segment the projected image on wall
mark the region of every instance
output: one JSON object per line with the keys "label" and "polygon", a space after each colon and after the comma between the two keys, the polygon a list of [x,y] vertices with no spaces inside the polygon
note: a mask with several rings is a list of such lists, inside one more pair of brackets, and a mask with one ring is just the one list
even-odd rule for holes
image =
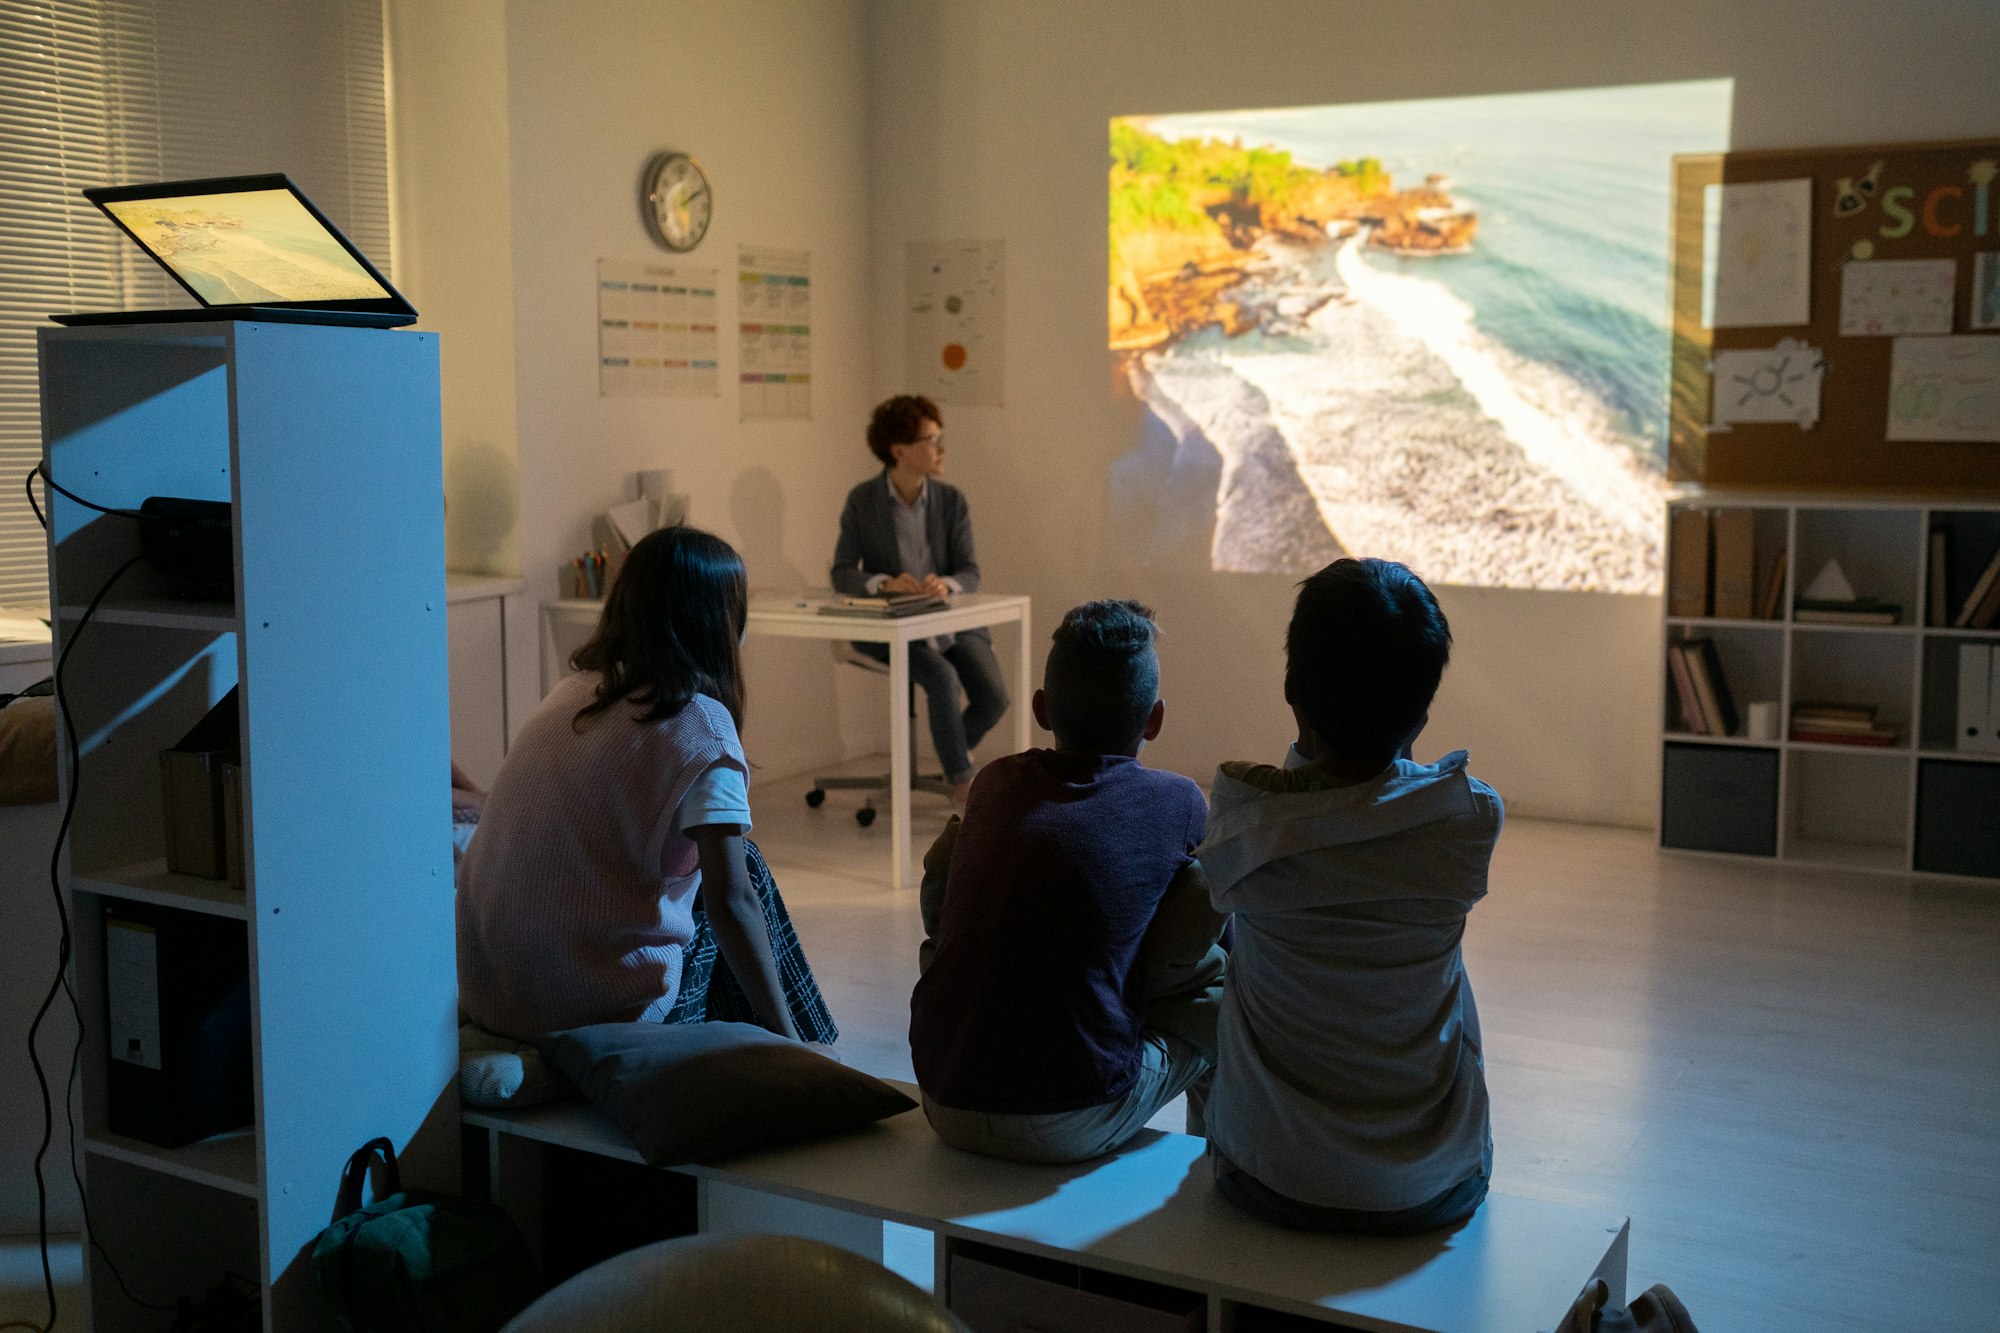
{"label": "projected image on wall", "polygon": [[1378,104],[1123,117],[1111,121],[1109,335],[1141,400],[1186,448],[1209,446],[1221,461],[1210,562],[1216,570],[1301,575],[1344,553],[1400,558],[1433,583],[1641,593],[1659,588],[1668,409],[1668,228],[1671,155],[1721,150],[1726,144],[1730,83],[1706,82]]}

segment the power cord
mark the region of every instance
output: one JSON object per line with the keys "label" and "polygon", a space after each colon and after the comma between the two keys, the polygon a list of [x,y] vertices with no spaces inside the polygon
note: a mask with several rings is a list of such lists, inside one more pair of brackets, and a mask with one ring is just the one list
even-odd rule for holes
{"label": "power cord", "polygon": [[[58,1312],[49,1248],[48,1193],[43,1164],[53,1140],[53,1095],[38,1049],[38,1035],[60,992],[68,999],[77,1030],[64,1097],[66,1127],[70,1137],[69,1164],[93,1250],[103,1259],[125,1297],[143,1309],[172,1314],[176,1307],[143,1300],[133,1294],[90,1222],[88,1200],[77,1165],[75,1123],[70,1091],[78,1078],[85,1027],[81,1004],[70,982],[69,967],[73,951],[73,932],[61,882],[61,856],[76,809],[80,772],[80,745],[63,684],[65,667],[77,641],[114,585],[144,557],[135,555],[111,574],[99,588],[66,638],[54,670],[57,711],[67,737],[70,779],[68,794],[51,857],[50,882],[59,920],[58,966],[56,976],[29,1029],[28,1052],[40,1091],[45,1130],[34,1161],[37,1196],[39,1250],[49,1322],[36,1333],[52,1333]],[[46,485],[79,504],[102,513],[137,519],[139,511],[112,509],[81,498],[53,481],[42,462],[27,475],[26,484],[30,504],[45,531],[49,522],[32,494],[34,480],[39,475]]]}

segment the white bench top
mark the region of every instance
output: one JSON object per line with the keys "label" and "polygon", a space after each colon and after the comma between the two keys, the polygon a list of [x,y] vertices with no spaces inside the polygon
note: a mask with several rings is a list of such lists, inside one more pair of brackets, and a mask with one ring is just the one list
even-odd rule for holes
{"label": "white bench top", "polygon": [[[1193,1290],[1270,1309],[1327,1317],[1367,1330],[1444,1330],[1450,1333],[1530,1333],[1555,1327],[1586,1280],[1601,1271],[1623,1300],[1625,1216],[1494,1193],[1471,1221],[1456,1230],[1401,1239],[1295,1233],[1259,1222],[1227,1204],[1213,1188],[1202,1138],[1146,1130],[1111,1158],[1064,1167],[1031,1166],[978,1157],[945,1146],[914,1111],[848,1135],[733,1158],[725,1165],[676,1168],[699,1177]],[[574,1101],[520,1112],[466,1111],[469,1124],[630,1161],[642,1160],[625,1135],[593,1106]]]}

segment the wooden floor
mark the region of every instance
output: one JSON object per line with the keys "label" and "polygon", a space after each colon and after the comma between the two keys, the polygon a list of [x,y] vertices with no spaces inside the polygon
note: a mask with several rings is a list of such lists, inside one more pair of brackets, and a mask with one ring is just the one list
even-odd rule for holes
{"label": "wooden floor", "polygon": [[[1473,913],[1466,948],[1486,1034],[1497,1143],[1496,1189],[1630,1213],[1632,1289],[1668,1282],[1705,1330],[2000,1330],[2000,901],[2000,888],[1809,872],[1658,854],[1648,833],[1513,819],[1501,839],[1489,898]],[[914,891],[892,896],[886,885],[886,824],[859,830],[847,794],[808,812],[795,779],[756,789],[757,830],[837,1018],[847,1060],[882,1075],[908,1078],[907,1005],[920,933]],[[42,1310],[31,1244],[0,1248],[0,1321]],[[916,798],[919,848],[944,822],[942,802]]]}
{"label": "wooden floor", "polygon": [[[2000,1330],[2000,888],[1802,871],[1659,853],[1646,832],[1513,819],[1502,836],[1489,897],[1473,914],[1466,949],[1486,1038],[1497,1150],[1495,1189],[1630,1213],[1632,1292],[1658,1281],[1674,1287],[1704,1330]],[[794,780],[757,788],[757,831],[842,1031],[845,1058],[883,1076],[911,1076],[905,1034],[920,931],[914,894],[886,890],[886,826],[858,830],[843,794],[808,812]],[[943,802],[918,796],[917,846],[926,846],[944,820]]]}

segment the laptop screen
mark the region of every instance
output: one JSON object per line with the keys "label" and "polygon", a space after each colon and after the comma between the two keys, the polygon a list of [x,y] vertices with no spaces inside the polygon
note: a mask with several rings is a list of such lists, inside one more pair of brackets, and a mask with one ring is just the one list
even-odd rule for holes
{"label": "laptop screen", "polygon": [[207,305],[392,300],[392,294],[289,189],[267,189],[100,202],[102,207],[143,247]]}

